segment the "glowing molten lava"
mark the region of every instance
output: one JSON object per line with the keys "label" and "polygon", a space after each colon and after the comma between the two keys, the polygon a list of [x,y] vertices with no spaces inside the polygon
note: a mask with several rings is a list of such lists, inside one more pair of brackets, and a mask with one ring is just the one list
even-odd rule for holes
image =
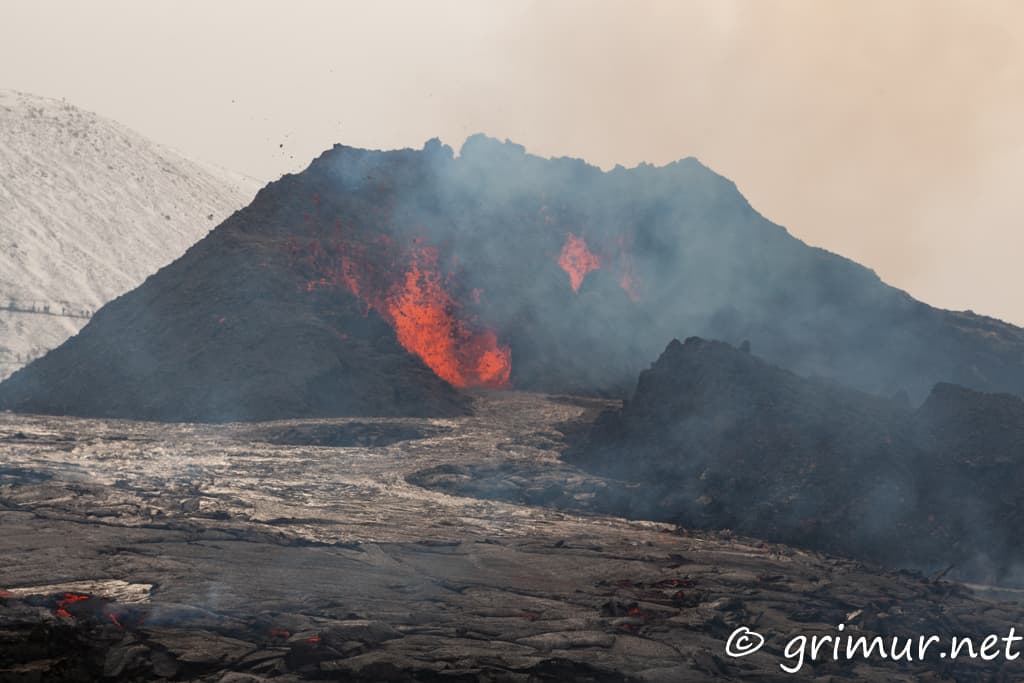
{"label": "glowing molten lava", "polygon": [[57,601],[55,612],[61,616],[70,618],[72,615],[66,608],[75,603],[91,599],[89,595],[65,592],[62,597],[62,598]]}
{"label": "glowing molten lava", "polygon": [[[633,302],[639,301],[639,283],[634,273],[629,241],[624,234],[616,239],[617,250],[599,250],[600,256],[591,251],[583,237],[569,232],[557,261],[558,265],[569,275],[572,288],[577,293],[586,275],[591,271],[601,269],[604,265],[611,264],[612,269],[618,271],[618,283]],[[551,217],[545,216],[545,222]]]}
{"label": "glowing molten lava", "polygon": [[578,292],[583,280],[588,273],[601,267],[600,259],[590,251],[583,237],[578,237],[570,232],[563,247],[557,263],[570,276],[570,282],[574,292]]}
{"label": "glowing molten lava", "polygon": [[[394,328],[403,347],[419,356],[439,377],[458,387],[502,387],[508,384],[511,368],[509,348],[499,345],[495,332],[488,330],[474,333],[464,321],[454,316],[457,306],[443,285],[437,263],[438,255],[435,249],[423,247],[413,253],[403,284],[383,299],[383,305],[369,301]],[[352,289],[358,297],[358,289]]]}
{"label": "glowing molten lava", "polygon": [[[314,242],[307,256],[318,278],[307,282],[306,291],[335,286],[344,287],[367,306],[374,308],[395,331],[399,342],[406,350],[417,355],[434,373],[454,386],[462,388],[475,387],[501,388],[508,386],[511,370],[511,350],[500,343],[491,329],[478,329],[448,289],[452,275],[442,278],[437,249],[423,245],[419,240],[404,249],[387,236],[380,235],[368,241],[342,237],[328,249]],[[468,297],[478,303],[481,292],[473,291]]]}

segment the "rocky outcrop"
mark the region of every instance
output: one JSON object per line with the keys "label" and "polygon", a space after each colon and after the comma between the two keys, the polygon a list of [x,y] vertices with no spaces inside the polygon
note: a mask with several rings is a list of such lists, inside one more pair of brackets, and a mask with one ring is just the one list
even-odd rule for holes
{"label": "rocky outcrop", "polygon": [[672,519],[689,527],[726,528],[799,545],[904,566],[941,568],[953,562],[968,575],[1006,578],[1022,558],[1019,510],[1024,508],[1024,402],[1012,395],[985,394],[941,383],[919,409],[912,409],[905,400],[875,397],[824,380],[804,378],[721,342],[690,338],[684,344],[674,340],[651,368],[641,374],[635,393],[622,408],[601,414],[585,444],[569,451],[568,460],[588,470],[644,484],[620,491],[610,506],[634,516]]}

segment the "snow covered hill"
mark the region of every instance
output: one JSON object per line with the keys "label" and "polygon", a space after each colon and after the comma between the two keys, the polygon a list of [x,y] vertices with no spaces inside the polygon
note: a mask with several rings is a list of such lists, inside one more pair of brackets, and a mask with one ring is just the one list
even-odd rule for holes
{"label": "snow covered hill", "polygon": [[248,204],[261,182],[189,160],[119,124],[63,102],[18,92],[0,90],[0,380],[81,329],[92,310],[141,283],[146,277],[173,260],[236,209]]}

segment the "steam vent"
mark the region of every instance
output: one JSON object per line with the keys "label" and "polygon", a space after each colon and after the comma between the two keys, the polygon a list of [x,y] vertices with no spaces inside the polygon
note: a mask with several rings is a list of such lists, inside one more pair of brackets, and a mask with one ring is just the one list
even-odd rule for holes
{"label": "steam vent", "polygon": [[806,245],[755,212],[732,183],[690,158],[667,165],[603,171],[580,160],[535,158],[513,144],[474,135],[458,154],[434,139],[421,150],[371,151],[335,145],[299,174],[286,176],[262,189],[250,205],[229,218],[175,262],[100,310],[80,334],[0,384],[0,407],[25,412],[182,421],[216,421],[351,415],[453,416],[470,411],[464,390],[509,388],[620,397],[632,390],[637,376],[673,337],[699,336],[736,341],[751,339],[758,356],[803,375],[822,377],[873,393],[903,392],[919,403],[940,380],[979,390],[1024,393],[1024,332],[989,318],[934,309],[881,282],[873,272],[838,256]]}

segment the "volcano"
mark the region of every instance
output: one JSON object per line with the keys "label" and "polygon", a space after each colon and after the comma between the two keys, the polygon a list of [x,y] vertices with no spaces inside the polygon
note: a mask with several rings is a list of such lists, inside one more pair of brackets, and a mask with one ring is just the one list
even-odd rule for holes
{"label": "volcano", "polygon": [[509,388],[623,397],[666,339],[696,335],[736,342],[749,338],[765,359],[803,374],[833,379],[863,391],[924,399],[940,380],[980,390],[1024,394],[1024,330],[993,319],[932,308],[883,283],[872,271],[831,253],[808,246],[757,213],[731,183],[690,157],[663,167],[599,169],[580,160],[537,158],[513,143],[473,135],[458,154],[434,139],[421,150],[373,151],[336,145],[299,174],[283,176],[172,264],[99,312],[79,335],[0,385],[0,406],[21,411],[176,420],[242,420],[307,415],[449,415],[467,409],[461,389]]}

